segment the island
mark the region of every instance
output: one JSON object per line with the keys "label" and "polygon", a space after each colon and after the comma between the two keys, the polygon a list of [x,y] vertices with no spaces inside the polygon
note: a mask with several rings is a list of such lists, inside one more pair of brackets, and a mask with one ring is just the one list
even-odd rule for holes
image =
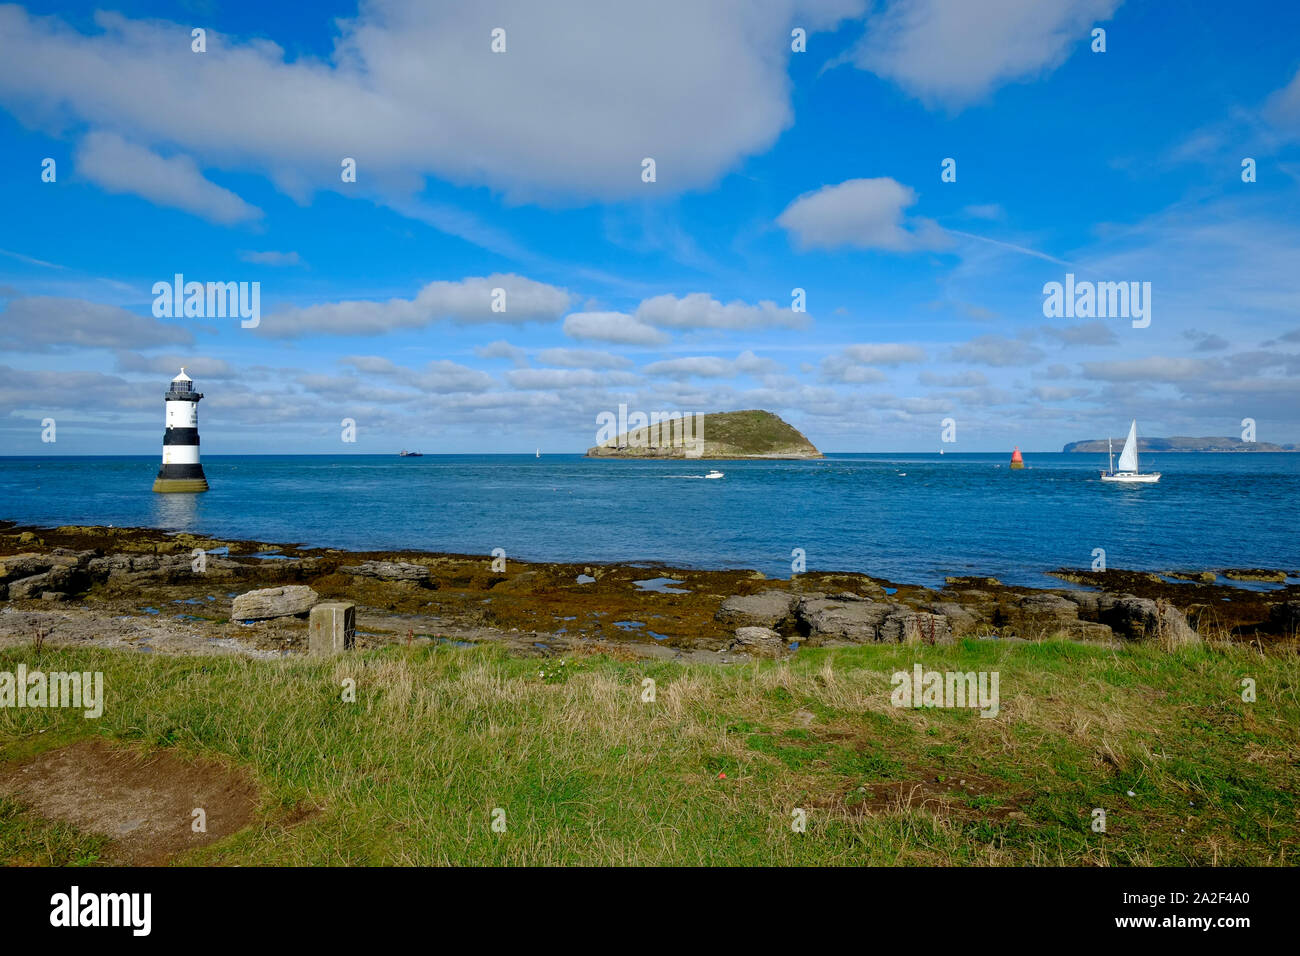
{"label": "island", "polygon": [[[1230,437],[1138,437],[1138,449],[1139,453],[1156,452],[1294,452],[1300,450],[1296,444],[1278,444],[1254,441],[1249,442]],[[1061,450],[1065,453],[1095,453],[1106,454],[1108,450],[1106,438],[1067,443]],[[1117,454],[1124,444],[1125,437],[1110,438],[1113,449]]]}
{"label": "island", "polygon": [[819,459],[825,457],[803,434],[773,413],[763,410],[734,411],[673,416],[662,413],[623,415],[619,422],[626,430],[612,435],[613,421],[598,435],[598,444],[587,450],[586,457],[632,458],[765,459]]}

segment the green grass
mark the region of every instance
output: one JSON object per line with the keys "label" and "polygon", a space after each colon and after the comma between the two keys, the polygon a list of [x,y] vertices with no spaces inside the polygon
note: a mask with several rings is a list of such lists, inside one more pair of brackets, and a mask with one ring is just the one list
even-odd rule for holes
{"label": "green grass", "polygon": [[809,444],[801,433],[772,413],[760,409],[706,414],[704,432],[705,440],[733,446],[749,454],[762,454]]}
{"label": "green grass", "polygon": [[[11,764],[86,735],[221,760],[248,768],[264,790],[257,822],[240,833],[177,859],[192,864],[830,864],[1020,864],[1275,865],[1293,862],[1300,839],[1300,663],[1240,649],[1191,649],[1171,654],[1136,646],[1115,650],[1058,642],[1010,645],[969,641],[952,647],[878,646],[837,650],[804,649],[793,661],[727,668],[580,656],[560,662],[511,658],[493,648],[399,647],[327,660],[250,661],[137,655],[111,651],[19,648],[0,653],[0,669],[103,670],[107,701],[103,717],[86,721],[77,710],[0,709],[0,760]],[[1002,711],[990,720],[972,711],[892,708],[889,675],[918,661],[931,670],[998,670]],[[38,818],[11,802],[0,802],[0,863],[94,864],[107,854],[102,838]],[[1241,678],[1257,681],[1258,702],[1241,702]],[[945,797],[941,804],[887,796],[924,791]],[[790,826],[794,808],[807,810],[807,833],[796,834]],[[1107,833],[1089,829],[1094,807],[1107,810]],[[640,700],[645,676],[658,684],[655,703]],[[505,810],[507,832],[491,831],[492,809]],[[356,680],[356,703],[340,700],[344,680]],[[983,783],[977,795],[956,788],[964,778]]]}

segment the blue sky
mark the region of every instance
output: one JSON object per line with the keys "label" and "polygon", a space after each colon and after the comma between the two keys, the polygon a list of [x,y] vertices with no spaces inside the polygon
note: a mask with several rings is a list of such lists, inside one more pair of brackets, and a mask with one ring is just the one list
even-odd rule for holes
{"label": "blue sky", "polygon": [[[757,407],[775,410],[827,451],[937,451],[944,418],[956,421],[956,451],[1037,449],[1122,431],[1135,415],[1146,435],[1238,435],[1250,417],[1261,441],[1300,442],[1300,11],[1291,2],[1181,3],[1106,0],[762,0],[627,4],[511,2],[284,6],[233,3],[0,6],[0,454],[152,453],[162,437],[162,388],[183,362],[207,396],[200,410],[204,452],[580,452],[595,441],[597,413],[615,409],[706,411]],[[261,323],[251,330],[228,318],[154,318],[152,286],[180,272],[190,281],[260,282]],[[1069,273],[1082,281],[1151,283],[1151,324],[1139,329],[1124,317],[1045,318],[1043,286]],[[356,182],[340,181],[342,158],[357,160]],[[506,312],[490,311],[491,289],[506,289]],[[342,418],[356,420],[356,443],[342,443]],[[43,419],[56,419],[57,442],[41,442]],[[807,30],[807,51],[791,51],[793,28]],[[192,51],[193,28],[206,29],[206,52]],[[805,289],[807,312],[791,310],[793,289]],[[956,181],[941,181],[943,159],[956,160]],[[1243,158],[1255,160],[1255,182],[1242,182]],[[505,29],[505,52],[490,49],[495,27]],[[655,159],[655,182],[642,181],[644,158]],[[1091,50],[1096,27],[1105,30],[1105,53]]]}

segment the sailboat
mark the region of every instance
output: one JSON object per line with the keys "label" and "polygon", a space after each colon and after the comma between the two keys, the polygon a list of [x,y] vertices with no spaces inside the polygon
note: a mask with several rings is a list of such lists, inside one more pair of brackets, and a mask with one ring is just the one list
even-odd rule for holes
{"label": "sailboat", "polygon": [[1110,459],[1110,470],[1101,473],[1101,480],[1105,482],[1136,483],[1157,483],[1162,475],[1157,472],[1144,474],[1139,471],[1137,445],[1136,421],[1134,418],[1119,459],[1119,468],[1116,472],[1110,438],[1108,436],[1108,452]]}

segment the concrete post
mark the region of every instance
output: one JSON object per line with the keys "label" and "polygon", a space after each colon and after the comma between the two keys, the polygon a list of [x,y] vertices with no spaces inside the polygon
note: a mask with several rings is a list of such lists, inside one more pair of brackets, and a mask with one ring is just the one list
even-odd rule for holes
{"label": "concrete post", "polygon": [[355,604],[348,602],[326,602],[318,604],[311,609],[309,621],[309,653],[315,655],[331,655],[355,649]]}

